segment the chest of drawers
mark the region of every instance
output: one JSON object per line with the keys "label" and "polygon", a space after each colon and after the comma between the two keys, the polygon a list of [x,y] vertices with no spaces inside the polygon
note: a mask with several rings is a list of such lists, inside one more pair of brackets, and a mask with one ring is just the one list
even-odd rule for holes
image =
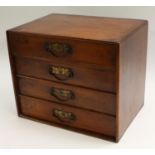
{"label": "chest of drawers", "polygon": [[71,15],[56,14],[52,14],[39,19],[7,31],[8,47],[13,80],[14,90],[16,99],[18,115],[22,117],[40,121],[64,128],[115,141],[119,140],[129,125],[143,105],[144,101],[145,72],[146,68],[147,32],[148,26],[147,21],[143,20],[109,18]]}

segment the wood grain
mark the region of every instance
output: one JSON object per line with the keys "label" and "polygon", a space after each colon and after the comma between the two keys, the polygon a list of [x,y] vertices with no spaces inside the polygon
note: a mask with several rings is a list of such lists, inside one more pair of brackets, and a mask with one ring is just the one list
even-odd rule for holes
{"label": "wood grain", "polygon": [[[74,108],[62,105],[59,105],[52,102],[48,102],[43,100],[36,99],[24,96],[20,96],[21,108],[23,114],[41,119],[42,120],[44,120],[54,122],[61,124],[65,126],[69,126],[79,128],[88,130],[94,132],[100,133],[104,135],[114,136],[115,134],[115,117],[109,116],[103,114],[99,114],[97,113],[84,110],[81,110]],[[72,122],[63,122],[59,120],[55,117],[53,115],[53,109],[58,109],[66,112],[70,112],[74,114],[76,116],[76,120]]]}
{"label": "wood grain", "polygon": [[88,16],[73,15],[55,14],[51,14],[47,16],[36,20],[18,27],[14,29],[11,31],[23,33],[22,32],[37,34],[41,34],[59,36],[63,36],[75,38],[104,41],[113,42],[119,42],[123,39],[130,33],[131,33],[145,23],[145,21],[143,20],[128,19],[100,17]]}
{"label": "wood grain", "polygon": [[[50,60],[51,62],[55,61],[64,63],[69,61],[72,62],[82,62],[96,64],[102,65],[105,68],[114,68],[115,66],[115,57],[117,49],[117,45],[116,43],[110,44],[101,42],[93,43],[94,42],[90,43],[88,41],[82,40],[84,41],[80,40],[79,41],[67,38],[59,37],[49,37],[45,36],[33,35],[15,33],[11,32],[12,34],[10,37],[12,45],[14,49],[14,54],[18,56],[22,56],[32,58],[30,57],[46,60]],[[57,57],[52,55],[51,52],[47,52],[45,46],[48,42],[61,43],[70,45],[72,49],[72,53],[64,57]]]}
{"label": "wood grain", "polygon": [[147,41],[147,31],[148,27],[147,23],[146,23],[132,35],[125,40],[120,44],[120,48],[119,67],[119,88],[118,95],[119,93],[118,99],[119,97],[118,108],[118,137],[116,138],[120,139],[120,138],[128,127],[131,122],[137,114],[142,107],[144,103],[145,82],[146,62]]}
{"label": "wood grain", "polygon": [[[125,19],[98,17],[83,16],[63,15],[53,14],[47,16],[7,31],[7,37],[11,69],[17,108],[19,116],[41,121],[48,123],[56,124],[62,128],[66,128],[80,132],[88,133],[99,137],[112,139],[118,142],[132,121],[138,113],[144,103],[145,81],[146,64],[147,42],[148,24],[146,20]],[[49,65],[72,68],[74,71],[74,76],[65,81],[55,79],[48,71]],[[45,46],[47,42],[69,45],[73,51],[62,57],[55,56],[54,54],[46,50]],[[66,116],[73,116],[75,113],[77,120],[74,122],[63,122],[59,120],[51,114],[54,108],[72,113]],[[74,95],[65,101],[62,101],[51,94],[51,87],[66,90],[71,90]],[[62,97],[60,90],[59,97]]]}
{"label": "wood grain", "polygon": [[[25,95],[43,99],[46,100],[54,101],[60,104],[65,104],[76,107],[83,108],[99,112],[103,112],[109,114],[115,115],[116,110],[115,95],[108,93],[101,92],[95,91],[88,89],[66,85],[58,83],[31,78],[21,76],[21,77],[18,78],[19,82],[20,92],[22,95]],[[51,90],[53,87],[59,89],[70,90],[74,93],[75,97],[74,99],[71,99],[67,101],[61,101],[54,96],[51,95]]]}
{"label": "wood grain", "polygon": [[[38,78],[47,80],[51,80],[56,82],[60,82],[62,83],[75,85],[93,89],[105,91],[115,93],[116,91],[116,78],[115,80],[116,74],[114,70],[104,69],[104,67],[99,69],[99,67],[94,69],[95,68],[80,67],[85,65],[83,64],[71,64],[67,63],[63,64],[62,62],[50,62],[32,59],[24,58],[20,57],[16,57],[15,59],[16,63],[17,73],[19,75],[23,75]],[[49,69],[52,66],[68,68],[72,68],[71,69],[73,72],[73,77],[69,78],[66,80],[60,80],[58,79],[54,76],[50,74]]]}

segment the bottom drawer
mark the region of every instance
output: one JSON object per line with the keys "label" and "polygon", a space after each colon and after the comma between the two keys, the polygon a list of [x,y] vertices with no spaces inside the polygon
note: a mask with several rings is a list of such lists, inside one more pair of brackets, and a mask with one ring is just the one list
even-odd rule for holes
{"label": "bottom drawer", "polygon": [[21,95],[20,97],[19,95],[20,101],[20,106],[22,115],[24,115],[32,117],[37,119],[46,121],[58,124],[61,124],[62,128],[64,126],[81,129],[93,132],[105,136],[109,136],[114,137],[115,135],[115,125],[116,121],[114,117],[107,115],[89,111],[87,110],[82,110],[77,108],[73,108],[68,106],[57,104],[53,102],[50,102],[42,100]]}

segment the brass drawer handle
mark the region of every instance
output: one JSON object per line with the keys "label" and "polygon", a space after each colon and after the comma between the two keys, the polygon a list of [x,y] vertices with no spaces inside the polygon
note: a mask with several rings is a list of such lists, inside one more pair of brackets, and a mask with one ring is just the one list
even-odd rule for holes
{"label": "brass drawer handle", "polygon": [[71,68],[68,68],[56,66],[50,66],[49,69],[49,73],[59,80],[66,80],[72,77],[73,77],[73,72]]}
{"label": "brass drawer handle", "polygon": [[76,116],[72,113],[70,112],[66,112],[58,109],[54,109],[53,112],[53,116],[57,118],[59,120],[63,122],[72,122],[76,120]]}
{"label": "brass drawer handle", "polygon": [[67,101],[75,98],[75,97],[74,93],[70,90],[68,90],[56,88],[53,87],[51,90],[51,95],[55,97],[57,99],[61,101]]}
{"label": "brass drawer handle", "polygon": [[59,57],[63,57],[68,55],[72,53],[72,49],[70,45],[69,44],[61,43],[60,43],[49,42],[45,43],[45,49],[48,53],[49,52],[54,56]]}

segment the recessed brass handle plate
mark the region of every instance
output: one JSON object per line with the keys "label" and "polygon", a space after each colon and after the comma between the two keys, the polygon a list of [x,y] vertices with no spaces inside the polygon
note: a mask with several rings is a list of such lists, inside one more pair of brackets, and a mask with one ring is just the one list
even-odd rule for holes
{"label": "recessed brass handle plate", "polygon": [[72,77],[73,77],[73,70],[71,68],[67,68],[59,66],[50,66],[49,69],[49,73],[55,77],[56,79],[61,80],[66,80]]}
{"label": "recessed brass handle plate", "polygon": [[72,53],[72,49],[70,45],[65,43],[61,43],[51,42],[46,42],[45,45],[45,49],[48,53],[49,52],[54,56],[59,57],[63,57],[68,55]]}
{"label": "recessed brass handle plate", "polygon": [[54,88],[51,88],[51,95],[53,96],[58,100],[63,101],[67,101],[71,100],[75,98],[75,96],[73,92],[74,91],[62,89],[56,88],[52,87]]}
{"label": "recessed brass handle plate", "polygon": [[59,120],[63,122],[72,122],[76,120],[76,116],[72,113],[70,112],[66,112],[62,110],[57,109],[53,109],[53,116],[57,118]]}

